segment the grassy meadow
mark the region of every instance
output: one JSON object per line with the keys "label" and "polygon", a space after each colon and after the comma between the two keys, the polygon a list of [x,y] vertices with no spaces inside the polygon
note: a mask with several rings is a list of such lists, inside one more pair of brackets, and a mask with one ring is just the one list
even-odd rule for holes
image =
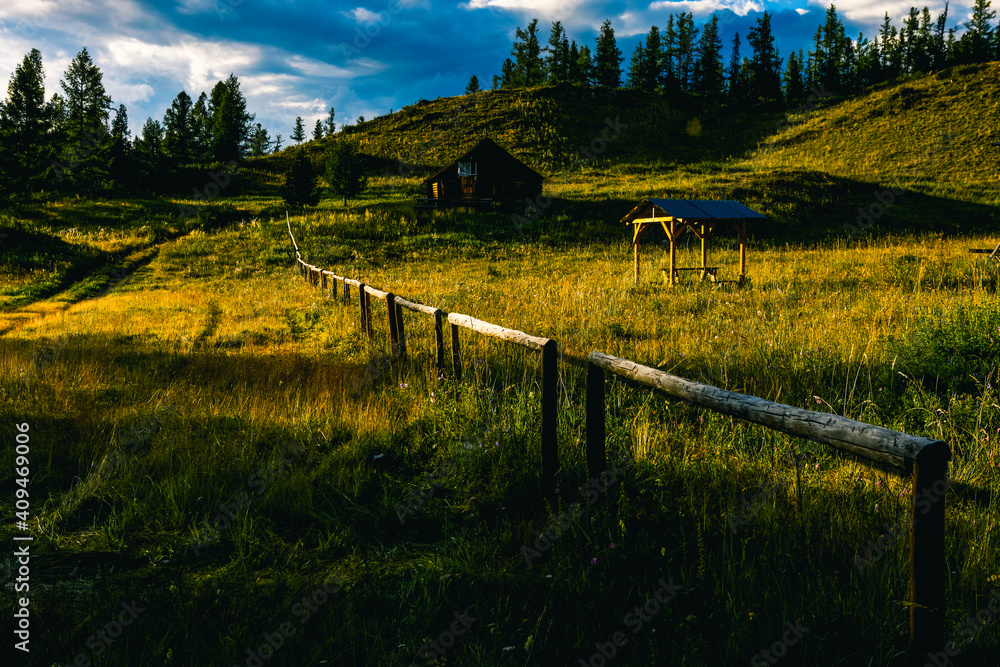
{"label": "grassy meadow", "polygon": [[[569,362],[559,365],[559,498],[549,503],[540,491],[540,361],[537,355],[462,331],[465,379],[435,368],[431,318],[407,313],[408,362],[390,359],[384,304],[374,301],[375,337],[360,331],[357,295],[347,305],[300,280],[280,204],[264,186],[219,200],[193,220],[178,216],[179,201],[52,201],[4,213],[0,255],[0,409],[5,423],[30,425],[31,665],[161,665],[758,665],[768,649],[789,665],[900,665],[907,642],[909,481],[813,444],[720,416],[614,380],[607,385],[608,459],[615,468],[600,480],[588,480],[584,455],[584,373]],[[948,633],[964,641],[955,664],[988,665],[1000,651],[1000,622],[960,626],[1000,589],[1000,266],[967,248],[996,246],[997,182],[963,173],[917,183],[862,237],[851,241],[839,228],[882,182],[851,173],[839,147],[827,165],[771,150],[683,165],[614,160],[550,174],[551,207],[521,230],[500,214],[455,212],[418,219],[410,208],[420,177],[374,176],[369,191],[346,211],[335,198],[289,218],[302,252],[313,263],[422,303],[556,340],[568,358],[600,350],[709,384],[946,441],[953,448],[946,518]],[[750,246],[748,289],[688,280],[670,289],[662,284],[667,255],[661,234],[645,238],[642,283],[632,282],[632,246],[617,222],[641,196],[735,198],[771,216]],[[709,250],[722,278],[734,278],[739,258],[734,235],[720,235]],[[976,231],[920,217],[927,210],[964,214]],[[0,503],[13,514],[15,479],[7,466]],[[680,265],[694,266],[699,248],[691,236]],[[13,587],[16,559],[3,557],[5,587]],[[115,627],[125,603],[135,622]]]}

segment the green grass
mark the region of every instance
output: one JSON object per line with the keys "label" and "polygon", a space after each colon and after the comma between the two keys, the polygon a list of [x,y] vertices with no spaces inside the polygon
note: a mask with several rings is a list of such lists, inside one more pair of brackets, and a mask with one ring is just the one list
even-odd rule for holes
{"label": "green grass", "polygon": [[[742,665],[781,638],[787,621],[810,628],[781,664],[900,665],[907,638],[907,540],[897,528],[908,513],[908,481],[807,443],[614,381],[607,385],[608,454],[621,469],[595,506],[586,498],[584,375],[575,365],[559,365],[559,499],[549,504],[540,494],[539,358],[532,353],[462,331],[466,378],[460,384],[434,367],[431,318],[407,314],[409,363],[389,359],[384,306],[375,301],[375,338],[360,332],[357,297],[347,307],[302,282],[292,265],[285,216],[265,163],[230,197],[212,202],[194,224],[183,224],[178,209],[196,200],[38,202],[5,214],[0,249],[0,419],[30,426],[32,665],[68,664],[81,652],[96,665],[244,665],[268,637],[281,646],[264,664],[428,664],[418,653],[465,612],[468,626],[438,665],[579,664],[620,631],[628,638],[611,664]],[[597,349],[722,387],[946,441],[953,448],[946,522],[950,632],[1000,585],[997,485],[1000,481],[1000,266],[966,250],[995,245],[997,187],[968,170],[922,180],[855,243],[840,228],[878,183],[845,160],[812,165],[790,147],[740,161],[714,149],[699,162],[695,143],[664,156],[666,137],[640,160],[619,154],[583,170],[557,170],[545,187],[555,202],[520,232],[505,215],[452,212],[418,219],[411,210],[420,177],[383,176],[347,211],[334,199],[290,220],[304,254],[316,264],[411,299],[558,341],[562,353],[578,357]],[[660,280],[667,256],[657,236],[644,247],[643,284],[632,284],[630,245],[617,222],[642,196],[735,198],[770,215],[751,243],[748,290],[688,282],[669,290]],[[572,103],[579,91],[546,89],[482,97],[486,119],[516,119],[542,107],[536,134]],[[439,100],[365,126],[415,134],[449,101]],[[99,656],[86,643],[132,601],[145,609]],[[1000,623],[993,622],[962,653],[963,664],[986,665],[1000,648]],[[632,611],[655,595],[662,579],[682,586],[636,633]],[[720,235],[710,248],[721,277],[732,277],[738,256],[733,239]],[[888,547],[860,572],[854,560],[885,534]],[[13,514],[13,472],[3,473],[1,507]],[[681,265],[695,263],[698,248],[683,238]],[[694,141],[690,118],[677,111],[671,121]],[[366,136],[393,159],[388,132]],[[959,75],[963,84],[990,80],[979,70]],[[941,77],[898,85],[953,86]],[[514,127],[526,152],[538,141]]]}

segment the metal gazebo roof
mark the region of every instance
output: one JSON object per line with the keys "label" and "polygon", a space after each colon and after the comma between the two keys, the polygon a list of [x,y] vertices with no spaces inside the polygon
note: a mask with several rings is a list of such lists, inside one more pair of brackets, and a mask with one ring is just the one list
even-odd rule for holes
{"label": "metal gazebo roof", "polygon": [[638,217],[645,217],[640,214],[654,207],[661,209],[667,216],[684,220],[731,220],[762,219],[766,217],[738,202],[729,200],[686,200],[647,198],[622,218],[621,222],[627,222]]}

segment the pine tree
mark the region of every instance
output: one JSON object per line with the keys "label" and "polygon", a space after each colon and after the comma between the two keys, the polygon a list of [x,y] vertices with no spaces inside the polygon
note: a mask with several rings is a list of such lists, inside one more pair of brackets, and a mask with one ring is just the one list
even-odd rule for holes
{"label": "pine tree", "polygon": [[63,149],[62,161],[55,166],[57,180],[66,185],[90,192],[101,189],[107,184],[107,144],[109,111],[113,102],[105,92],[102,72],[92,61],[85,47],[74,58],[60,83],[65,94],[66,114],[64,128],[66,143]]}
{"label": "pine tree", "polygon": [[317,141],[323,138],[324,134],[322,121],[317,118],[312,134],[312,140]]}
{"label": "pine tree", "polygon": [[174,100],[170,108],[166,111],[162,125],[165,133],[163,145],[163,151],[168,161],[172,167],[189,164],[192,160],[195,141],[195,132],[193,112],[193,103],[190,97],[185,91],[181,91]]}
{"label": "pine tree", "polygon": [[194,105],[191,114],[192,138],[191,153],[194,162],[205,163],[210,162],[212,158],[213,139],[212,134],[212,117],[209,107],[209,97],[203,90]]}
{"label": "pine tree", "polygon": [[727,91],[730,98],[735,101],[743,100],[746,95],[746,90],[741,84],[741,79],[740,75],[742,60],[740,52],[740,48],[741,44],[739,35],[737,32],[732,40],[731,54],[729,65],[726,72],[727,84]]}
{"label": "pine tree", "polygon": [[347,206],[348,198],[356,196],[362,192],[367,183],[367,179],[363,172],[361,160],[354,144],[348,141],[339,141],[334,143],[327,149],[326,158],[326,179],[333,194],[344,198],[344,205]]}
{"label": "pine tree", "polygon": [[824,24],[821,28],[822,38],[822,50],[824,57],[819,66],[819,85],[829,92],[845,92],[844,88],[853,74],[847,64],[849,52],[853,48],[851,42],[847,39],[843,25],[837,13],[835,5],[831,4],[826,13]]}
{"label": "pine tree", "polygon": [[213,156],[215,160],[228,163],[241,160],[248,150],[254,114],[248,113],[245,99],[240,90],[239,80],[234,74],[230,74],[226,81],[218,83],[213,89],[211,97]]}
{"label": "pine tree", "polygon": [[663,47],[660,33],[658,27],[654,25],[651,28],[645,39],[645,48],[646,64],[645,75],[643,83],[643,89],[649,91],[655,91],[662,85],[663,73]]}
{"label": "pine tree", "polygon": [[586,44],[580,47],[576,68],[580,74],[582,84],[586,86],[590,86],[594,84],[595,78],[594,66],[590,49]]}
{"label": "pine tree", "polygon": [[296,153],[286,174],[284,183],[281,189],[281,193],[285,203],[294,208],[301,208],[307,205],[317,205],[321,199],[316,175],[310,162],[301,149]]}
{"label": "pine tree", "polygon": [[6,100],[0,107],[0,189],[20,193],[44,186],[44,174],[55,156],[52,138],[55,108],[45,102],[44,73],[41,52],[37,49],[32,49],[15,69],[10,79]]}
{"label": "pine tree", "polygon": [[681,12],[676,23],[675,62],[675,74],[678,86],[685,91],[694,91],[694,67],[696,60],[696,46],[698,38],[698,29],[694,26],[693,14]]}
{"label": "pine tree", "polygon": [[305,133],[303,119],[300,117],[296,117],[292,133],[290,135],[292,140],[299,144],[305,139]]}
{"label": "pine tree", "polygon": [[902,72],[902,52],[896,28],[891,23],[890,18],[886,12],[879,33],[883,79],[889,81],[896,79]]}
{"label": "pine tree", "polygon": [[502,65],[500,79],[500,87],[505,89],[517,87],[517,83],[515,79],[514,65],[510,58],[507,58]]}
{"label": "pine tree", "polygon": [[530,87],[540,85],[544,80],[544,64],[540,56],[541,51],[538,36],[537,19],[533,19],[524,31],[520,28],[516,28],[516,38],[511,53],[514,57],[512,87]]}
{"label": "pine tree", "polygon": [[787,62],[783,78],[785,94],[785,99],[790,106],[800,104],[806,97],[806,92],[802,51],[790,53]]}
{"label": "pine tree", "polygon": [[646,50],[643,42],[641,39],[636,46],[630,61],[626,84],[629,89],[640,90],[644,89],[646,77],[646,73],[648,69]]}
{"label": "pine tree", "polygon": [[718,17],[714,14],[702,30],[702,34],[697,49],[699,57],[695,67],[694,75],[696,92],[706,98],[717,98],[721,96],[724,88],[724,77],[721,53],[722,45],[718,30]]}
{"label": "pine tree", "polygon": [[135,164],[132,149],[131,132],[128,126],[127,110],[125,104],[120,104],[112,121],[110,131],[111,143],[109,153],[109,173],[116,189],[120,192],[128,192],[134,190],[137,184]]}
{"label": "pine tree", "polygon": [[143,126],[140,136],[132,144],[138,170],[138,180],[141,187],[154,191],[161,191],[162,173],[164,164],[162,148],[163,138],[163,129],[159,122],[149,117]]}
{"label": "pine tree", "polygon": [[966,32],[961,37],[957,46],[958,56],[961,62],[968,63],[984,62],[990,59],[996,52],[994,44],[994,31],[990,23],[995,18],[996,12],[990,9],[991,0],[974,0],[972,15],[968,23]]}
{"label": "pine tree", "polygon": [[330,137],[334,135],[336,129],[335,116],[335,110],[333,106],[331,106],[327,117],[325,121],[325,136]]}
{"label": "pine tree", "polygon": [[619,88],[621,83],[621,65],[623,58],[621,52],[617,47],[615,36],[610,20],[605,20],[597,37],[594,63],[595,77],[597,85],[609,88]]}
{"label": "pine tree", "polygon": [[271,149],[271,141],[267,131],[260,123],[257,123],[254,131],[252,137],[250,152],[251,157],[260,157],[269,154]]}
{"label": "pine tree", "polygon": [[280,133],[276,133],[274,143],[273,152],[277,153],[281,151],[283,138]]}
{"label": "pine tree", "polygon": [[764,100],[780,100],[782,95],[781,90],[781,78],[780,71],[782,62],[774,45],[774,40],[771,30],[769,13],[765,11],[757,20],[755,27],[750,30],[748,37],[748,42],[753,50],[753,54],[750,60],[750,91],[753,98]]}
{"label": "pine tree", "polygon": [[675,92],[681,87],[677,70],[677,34],[674,15],[669,14],[667,27],[663,37],[662,47],[661,70],[660,74],[662,86],[671,93]]}
{"label": "pine tree", "polygon": [[465,90],[465,94],[472,94],[476,93],[480,91],[480,84],[477,76],[473,74],[470,79],[467,85]]}
{"label": "pine tree", "polygon": [[551,27],[547,46],[543,49],[546,53],[545,60],[545,65],[547,80],[552,83],[560,83],[568,80],[569,74],[569,46],[565,30],[560,21],[554,21]]}

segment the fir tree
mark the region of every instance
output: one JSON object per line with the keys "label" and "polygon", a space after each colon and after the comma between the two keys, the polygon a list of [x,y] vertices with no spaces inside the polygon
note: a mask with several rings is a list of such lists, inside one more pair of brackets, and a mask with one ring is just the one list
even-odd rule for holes
{"label": "fir tree", "polygon": [[477,76],[473,74],[470,79],[467,85],[465,90],[465,94],[472,94],[476,93],[480,91],[480,84]]}
{"label": "fir tree", "polygon": [[356,196],[362,192],[367,183],[367,179],[363,172],[362,162],[354,144],[348,141],[334,142],[327,150],[326,157],[326,179],[332,193],[337,196],[343,197],[345,207],[347,206],[348,198]]}
{"label": "fir tree", "polygon": [[617,47],[614,31],[609,20],[605,20],[597,37],[594,64],[594,75],[596,84],[609,88],[619,88],[621,83],[621,64],[623,59],[621,52]]}
{"label": "fir tree", "polygon": [[41,52],[33,48],[15,68],[9,82],[6,101],[0,107],[0,190],[21,193],[44,186],[44,174],[54,159],[55,151],[52,134],[54,129],[55,106],[45,102],[44,73]]}
{"label": "fir tree", "polygon": [[323,124],[321,120],[317,119],[312,133],[312,139],[315,141],[322,139],[324,135]]}
{"label": "fir tree", "polygon": [[336,129],[335,116],[335,110],[333,106],[331,106],[328,113],[327,117],[324,122],[325,136],[330,137],[334,135]]}
{"label": "fir tree", "polygon": [[195,138],[193,103],[190,97],[185,91],[181,91],[174,100],[171,106],[166,112],[162,123],[165,135],[163,145],[163,151],[168,161],[174,166],[185,165],[192,161]]}
{"label": "fir tree", "polygon": [[313,206],[319,203],[320,195],[316,174],[310,162],[302,150],[298,150],[293,158],[289,169],[285,176],[285,180],[281,192],[284,201],[291,207],[299,208],[309,205]]}
{"label": "fir tree", "polygon": [[781,90],[781,78],[780,71],[782,62],[775,46],[770,24],[770,14],[766,11],[757,20],[755,27],[750,30],[748,40],[753,52],[750,62],[750,93],[753,98],[764,100],[780,100],[782,95]]}
{"label": "fir tree", "polygon": [[305,139],[305,133],[303,119],[300,117],[296,117],[292,133],[290,135],[292,140],[299,144]]}
{"label": "fir tree", "polygon": [[717,98],[721,96],[724,86],[724,77],[721,53],[722,45],[718,30],[718,17],[714,14],[703,29],[697,50],[699,56],[694,73],[696,92],[706,98]]}

